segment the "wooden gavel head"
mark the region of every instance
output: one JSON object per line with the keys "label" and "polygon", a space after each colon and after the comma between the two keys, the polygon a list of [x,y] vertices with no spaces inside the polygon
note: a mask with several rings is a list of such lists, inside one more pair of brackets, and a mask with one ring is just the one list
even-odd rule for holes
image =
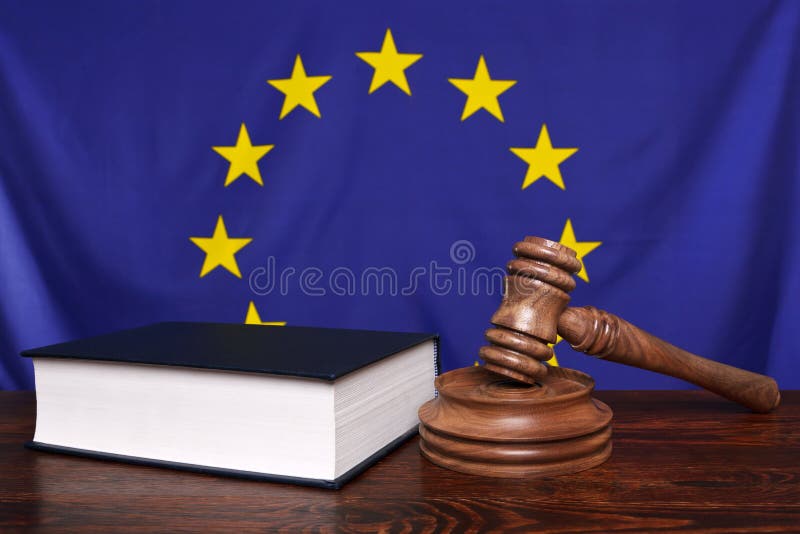
{"label": "wooden gavel head", "polygon": [[570,298],[568,293],[574,289],[576,284],[572,275],[580,270],[581,264],[573,250],[553,241],[537,237],[526,237],[523,241],[516,243],[513,250],[516,257],[507,264],[508,274],[505,278],[504,296],[501,305],[491,318],[491,323],[496,326],[486,331],[485,336],[491,344],[480,349],[480,354],[488,370],[528,384],[533,384],[547,373],[547,367],[542,363],[553,357],[553,350],[548,344],[556,343],[558,319],[566,308]]}

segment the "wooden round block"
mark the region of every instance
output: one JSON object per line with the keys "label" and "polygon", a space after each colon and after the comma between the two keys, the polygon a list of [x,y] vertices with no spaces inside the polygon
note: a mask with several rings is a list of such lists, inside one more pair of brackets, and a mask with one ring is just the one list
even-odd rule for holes
{"label": "wooden round block", "polygon": [[492,373],[481,367],[469,367],[448,372],[435,379],[439,397],[424,404],[419,410],[421,439],[420,446],[422,455],[435,464],[456,471],[492,477],[528,477],[558,475],[584,470],[604,462],[611,454],[611,427],[612,411],[603,403],[591,397],[594,383],[591,377],[579,371],[558,367],[550,368],[547,375],[531,386]]}

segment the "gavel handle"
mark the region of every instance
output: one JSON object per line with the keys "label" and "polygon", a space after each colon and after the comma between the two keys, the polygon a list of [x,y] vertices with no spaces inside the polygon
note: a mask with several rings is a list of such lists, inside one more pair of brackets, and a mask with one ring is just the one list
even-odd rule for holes
{"label": "gavel handle", "polygon": [[692,354],[674,346],[644,331],[616,316],[588,305],[582,308],[567,308],[558,321],[558,333],[577,350],[608,360],[661,373],[688,381],[760,413],[770,412],[779,405],[780,393],[776,382],[772,378],[717,362]]}

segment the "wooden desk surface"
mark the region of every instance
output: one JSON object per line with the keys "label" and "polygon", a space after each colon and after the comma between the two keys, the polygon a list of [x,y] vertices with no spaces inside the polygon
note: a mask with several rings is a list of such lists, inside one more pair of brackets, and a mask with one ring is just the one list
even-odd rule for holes
{"label": "wooden desk surface", "polygon": [[80,528],[102,532],[122,530],[249,530],[395,532],[516,530],[520,532],[567,531],[589,532],[678,530],[739,531],[800,531],[800,392],[784,392],[782,406],[772,415],[754,415],[709,393],[693,392],[598,392],[596,396],[615,410],[613,458],[598,468],[559,478],[519,480],[489,479],[455,473],[431,465],[419,456],[416,437],[339,491],[231,479],[35,452],[22,447],[34,431],[35,402],[33,393],[0,393],[0,530],[74,530]]}

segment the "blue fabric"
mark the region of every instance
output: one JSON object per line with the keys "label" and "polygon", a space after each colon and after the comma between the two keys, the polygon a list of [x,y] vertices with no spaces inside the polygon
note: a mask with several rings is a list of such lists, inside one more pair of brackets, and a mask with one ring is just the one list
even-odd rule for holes
{"label": "blue fabric", "polygon": [[[473,364],[500,291],[458,291],[458,276],[470,281],[476,269],[506,265],[514,242],[529,234],[558,240],[569,218],[578,241],[603,242],[583,259],[590,282],[579,281],[571,302],[602,307],[692,352],[775,377],[783,388],[800,388],[797,363],[800,292],[800,189],[798,182],[800,135],[800,2],[665,1],[451,2],[342,3],[338,2],[5,2],[0,13],[0,388],[33,389],[32,365],[17,354],[22,349],[164,320],[242,322],[251,300],[264,320],[299,325],[440,332],[444,369]],[[336,268],[348,269],[360,279],[369,267],[391,267],[404,287],[416,267],[429,268],[452,268],[450,292],[423,281],[408,295],[334,294],[328,281]],[[601,389],[683,388],[681,381],[579,355],[561,343],[556,348],[560,364],[590,372]],[[354,53],[379,50],[388,27],[401,53],[421,53],[424,57],[406,70],[411,97],[390,83],[368,95],[373,69]],[[527,165],[508,149],[534,146],[544,123],[555,146],[580,149],[560,165],[565,191],[544,177],[522,190]],[[505,123],[483,109],[461,122],[466,97],[447,78],[472,78],[482,53],[492,78],[518,82],[498,97]],[[334,77],[314,94],[322,119],[299,107],[279,121],[284,95],[265,81],[288,78],[299,52],[308,74]],[[230,236],[254,239],[235,256],[242,279],[220,267],[199,278],[205,255],[188,237],[211,237],[219,214]],[[264,187],[244,175],[224,188],[229,163],[210,147],[234,145],[243,121],[254,144],[276,147],[259,161]],[[285,291],[253,291],[250,274],[272,263],[275,270],[296,269]],[[328,289],[323,297],[301,290],[300,272],[315,266],[323,278],[304,284]]]}

